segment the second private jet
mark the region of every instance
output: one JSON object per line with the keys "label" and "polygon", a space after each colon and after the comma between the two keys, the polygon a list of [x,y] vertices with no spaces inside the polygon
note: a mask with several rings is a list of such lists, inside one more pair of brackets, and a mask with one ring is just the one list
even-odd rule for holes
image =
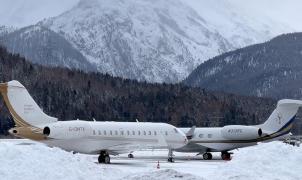
{"label": "second private jet", "polygon": [[209,160],[213,158],[211,152],[221,152],[222,159],[226,160],[230,159],[230,155],[229,151],[234,149],[246,147],[255,145],[259,142],[266,142],[280,139],[281,137],[288,136],[290,132],[292,127],[298,110],[302,105],[302,101],[298,100],[285,99],[278,101],[276,109],[272,113],[266,121],[262,124],[252,126],[236,125],[230,125],[222,127],[204,128],[198,128],[192,127],[191,129],[187,128],[178,128],[187,134],[188,139],[190,139],[187,145],[176,150],[180,152],[193,152],[202,153],[204,159]]}

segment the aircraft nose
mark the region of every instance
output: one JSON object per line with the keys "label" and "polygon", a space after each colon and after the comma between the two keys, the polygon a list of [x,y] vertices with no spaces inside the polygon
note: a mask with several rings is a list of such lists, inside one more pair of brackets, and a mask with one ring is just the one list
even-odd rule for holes
{"label": "aircraft nose", "polygon": [[183,134],[183,136],[182,134],[180,138],[179,136],[179,141],[180,139],[179,143],[179,147],[177,148],[180,148],[186,145],[187,145],[188,141],[187,137]]}

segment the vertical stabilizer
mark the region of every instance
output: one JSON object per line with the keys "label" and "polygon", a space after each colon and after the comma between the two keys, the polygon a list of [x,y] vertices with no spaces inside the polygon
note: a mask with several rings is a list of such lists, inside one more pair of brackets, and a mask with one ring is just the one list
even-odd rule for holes
{"label": "vertical stabilizer", "polygon": [[38,125],[43,124],[55,122],[57,121],[57,118],[51,117],[45,114],[32,98],[26,89],[20,82],[14,80],[9,82],[0,84],[0,91],[7,106],[15,122],[16,126],[21,126],[19,127],[28,126],[34,126],[34,127]]}
{"label": "vertical stabilizer", "polygon": [[302,105],[302,101],[298,100],[285,99],[278,101],[277,107],[269,117],[265,123],[259,126],[265,131],[268,132],[277,133],[277,132],[281,134],[289,133],[291,129],[296,116],[298,110]]}

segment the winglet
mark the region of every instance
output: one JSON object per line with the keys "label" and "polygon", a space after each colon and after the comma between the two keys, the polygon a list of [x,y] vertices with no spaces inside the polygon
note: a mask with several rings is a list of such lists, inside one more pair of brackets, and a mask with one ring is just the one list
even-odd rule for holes
{"label": "winglet", "polygon": [[191,128],[186,134],[187,139],[190,140],[193,138],[196,126],[192,126]]}

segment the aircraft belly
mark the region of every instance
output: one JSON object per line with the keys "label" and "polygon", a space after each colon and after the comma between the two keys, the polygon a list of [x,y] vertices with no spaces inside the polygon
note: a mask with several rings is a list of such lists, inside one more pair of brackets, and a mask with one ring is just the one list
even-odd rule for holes
{"label": "aircraft belly", "polygon": [[216,152],[227,151],[239,148],[256,145],[258,143],[204,143],[190,142],[185,146],[181,148],[175,150],[175,151],[180,152],[205,152],[207,151],[212,152]]}
{"label": "aircraft belly", "polygon": [[[111,152],[115,152],[112,154],[117,154],[129,152],[133,150],[147,148],[151,148],[149,149],[155,148],[159,149],[157,140],[147,139],[142,139],[110,138],[105,138],[87,137],[89,138],[79,139],[68,139],[64,140],[56,139],[50,139],[42,142],[49,146],[54,147],[59,147],[67,151],[71,151],[88,154],[97,154],[102,150],[107,150]],[[166,148],[168,147],[164,147],[162,148]]]}
{"label": "aircraft belly", "polygon": [[180,152],[205,152],[208,148],[199,144],[193,143],[188,143],[187,145],[181,148],[176,149],[175,151]]}
{"label": "aircraft belly", "polygon": [[206,147],[212,151],[226,151],[235,149],[249,146],[255,145],[258,143],[195,143],[201,146]]}

